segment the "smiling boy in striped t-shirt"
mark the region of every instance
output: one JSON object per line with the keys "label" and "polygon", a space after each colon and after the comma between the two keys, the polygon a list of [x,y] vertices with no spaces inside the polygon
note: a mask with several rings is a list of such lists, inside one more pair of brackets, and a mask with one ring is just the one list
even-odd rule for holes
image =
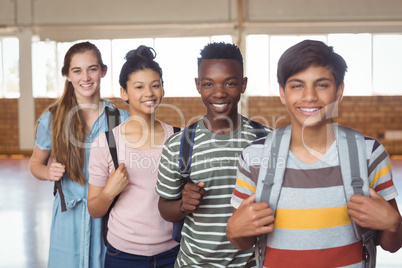
{"label": "smiling boy in striped t-shirt", "polygon": [[204,47],[198,60],[198,76],[195,80],[197,89],[206,108],[206,115],[199,119],[195,131],[194,145],[191,157],[191,178],[194,183],[188,183],[183,186],[181,181],[179,167],[179,156],[181,141],[181,131],[165,142],[160,163],[156,191],[160,195],[159,204],[159,211],[165,220],[175,222],[184,218],[180,250],[174,267],[245,267],[254,252],[250,249],[246,250],[239,250],[227,240],[225,230],[227,221],[234,211],[230,201],[236,180],[237,161],[241,151],[248,143],[256,139],[256,135],[248,119],[238,113],[238,104],[240,97],[246,89],[247,78],[243,76],[243,60],[240,50],[236,45],[228,43],[210,43]]}
{"label": "smiling boy in striped t-shirt", "polygon": [[347,67],[343,58],[322,42],[306,40],[288,49],[281,57],[278,64],[278,78],[281,101],[286,106],[291,118],[291,137],[285,172],[275,215],[266,202],[254,203],[259,170],[263,168],[267,156],[262,154],[264,147],[265,139],[260,139],[246,147],[239,158],[237,181],[231,201],[236,210],[228,222],[226,231],[229,240],[240,249],[247,249],[255,245],[257,235],[269,233],[265,251],[263,267],[361,267],[365,262],[362,243],[354,235],[352,221],[363,227],[378,230],[378,242],[384,250],[395,252],[402,246],[402,229],[401,218],[395,199],[397,192],[393,183],[389,156],[382,145],[373,138],[365,137],[370,196],[353,195],[348,203],[345,196],[332,117],[343,95],[344,86],[343,79]]}

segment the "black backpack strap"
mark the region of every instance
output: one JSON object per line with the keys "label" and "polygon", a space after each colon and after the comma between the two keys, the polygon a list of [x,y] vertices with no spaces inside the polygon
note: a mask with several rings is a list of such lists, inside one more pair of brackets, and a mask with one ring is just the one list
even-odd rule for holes
{"label": "black backpack strap", "polygon": [[193,183],[193,182],[190,177],[191,169],[191,159],[194,141],[195,134],[197,125],[197,122],[196,122],[188,126],[184,129],[182,134],[181,136],[181,140],[179,158],[179,168],[181,176],[182,185],[184,186],[184,184],[189,183]]}
{"label": "black backpack strap", "polygon": [[120,114],[119,110],[115,107],[111,107],[107,106],[105,108],[106,117],[107,119],[108,131],[110,131],[115,127],[120,124]]}
{"label": "black backpack strap", "polygon": [[62,178],[54,183],[54,196],[58,190],[60,198],[61,204],[61,212],[63,212],[67,211],[65,199],[64,194],[62,188],[61,179],[66,175],[64,174]]}
{"label": "black backpack strap", "polygon": [[[117,170],[119,166],[117,155],[116,144],[113,132],[109,131],[105,132],[107,143],[108,141],[108,147],[114,164],[115,170]],[[112,209],[116,203],[120,195],[119,193],[114,199],[109,207],[107,212],[106,213],[102,218],[102,223],[101,230],[104,242],[107,247],[107,239],[108,225],[109,215]]]}
{"label": "black backpack strap", "polygon": [[[119,166],[117,154],[116,143],[113,132],[112,131],[116,126],[120,124],[120,113],[117,108],[113,107],[106,106],[105,109],[106,117],[107,119],[108,131],[105,132],[106,139],[108,143],[108,147],[114,164],[115,170],[117,170]],[[104,242],[107,247],[107,239],[108,225],[109,215],[112,209],[116,203],[120,195],[120,194],[115,197],[113,201],[109,207],[107,212],[102,218],[102,223],[101,230]]]}
{"label": "black backpack strap", "polygon": [[120,124],[120,113],[118,109],[114,107],[113,108],[108,106],[105,107],[105,112],[107,116],[108,131],[105,132],[106,138],[111,156],[114,164],[115,170],[117,170],[119,166],[118,160],[117,156],[116,143],[112,130],[114,128],[118,125]]}
{"label": "black backpack strap", "polygon": [[180,127],[174,127],[173,125],[173,132],[176,133],[182,130],[181,129]]}
{"label": "black backpack strap", "polygon": [[[118,109],[114,107],[113,108],[106,105],[105,109],[107,121],[108,129],[109,130],[113,129],[115,126],[119,125],[120,121],[120,113]],[[53,194],[55,195],[58,190],[61,202],[61,212],[63,212],[67,211],[66,204],[63,191],[62,188],[61,180],[57,181],[55,181]],[[117,165],[116,170],[118,166],[119,165]],[[113,158],[113,153],[112,156]],[[117,162],[117,157],[116,160]]]}
{"label": "black backpack strap", "polygon": [[[195,133],[197,125],[197,121],[191,125],[185,128],[184,129],[181,135],[181,139],[179,155],[179,169],[181,177],[181,189],[183,189],[185,184],[190,183],[195,183],[190,179],[191,164],[191,160],[192,152],[194,141]],[[175,241],[180,243],[182,237],[181,233],[184,223],[184,219],[173,223],[173,228],[172,237]]]}
{"label": "black backpack strap", "polygon": [[267,134],[267,132],[264,126],[261,124],[255,121],[251,120],[247,118],[248,122],[253,128],[254,132],[256,136],[256,139],[263,137],[265,137]]}
{"label": "black backpack strap", "polygon": [[117,155],[116,143],[113,132],[107,131],[105,133],[106,139],[108,143],[109,152],[110,152],[114,165],[116,171],[117,170],[119,166]]}

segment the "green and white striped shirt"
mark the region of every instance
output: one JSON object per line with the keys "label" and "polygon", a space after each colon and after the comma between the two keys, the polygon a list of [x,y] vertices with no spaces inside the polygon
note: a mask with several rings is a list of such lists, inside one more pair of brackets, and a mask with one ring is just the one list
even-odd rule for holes
{"label": "green and white striped shirt", "polygon": [[[238,158],[243,148],[256,138],[253,128],[243,116],[241,116],[241,123],[237,130],[228,134],[220,135],[213,133],[206,128],[203,122],[203,117],[199,120],[196,130],[192,155],[191,173],[190,177],[196,183],[203,181],[207,193],[196,213],[188,214],[185,219],[182,234],[181,248],[176,262],[175,267],[244,267],[252,255],[253,249],[246,251],[237,250],[226,238],[225,230],[228,218],[232,215],[233,211],[230,201],[236,181],[236,175]],[[179,158],[181,131],[170,137],[165,143],[160,164],[156,190],[159,195],[166,199],[181,199],[181,187],[179,167]]]}

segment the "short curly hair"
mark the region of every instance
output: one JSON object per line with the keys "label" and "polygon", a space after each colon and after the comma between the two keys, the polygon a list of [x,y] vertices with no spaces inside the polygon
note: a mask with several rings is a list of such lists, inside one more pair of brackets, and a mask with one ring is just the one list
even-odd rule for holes
{"label": "short curly hair", "polygon": [[202,49],[200,53],[201,57],[198,58],[198,68],[200,65],[202,60],[217,59],[231,59],[235,60],[240,63],[240,64],[243,69],[243,57],[239,47],[234,44],[230,43],[220,42],[214,42],[208,44]]}

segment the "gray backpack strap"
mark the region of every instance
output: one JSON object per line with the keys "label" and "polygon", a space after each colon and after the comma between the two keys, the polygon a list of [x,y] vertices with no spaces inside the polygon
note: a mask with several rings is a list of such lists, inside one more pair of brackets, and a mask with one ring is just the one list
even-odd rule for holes
{"label": "gray backpack strap", "polygon": [[[343,182],[347,201],[349,201],[351,196],[354,194],[359,194],[369,196],[369,186],[367,166],[367,158],[365,140],[363,134],[355,130],[348,128],[334,125],[339,149],[339,158]],[[376,263],[376,248],[375,241],[376,231],[374,230],[368,229],[361,227],[352,221],[353,226],[356,238],[362,242],[366,257],[366,267],[368,268],[375,267]]]}
{"label": "gray backpack strap", "polygon": [[[262,162],[260,168],[256,189],[256,193],[255,202],[267,202],[272,209],[275,216],[275,214],[285,171],[291,137],[291,127],[287,126],[279,129],[271,133],[269,133],[266,139],[262,156],[262,159],[269,155],[268,162]],[[268,234],[264,234],[257,237],[255,252],[257,267],[262,268],[264,260]]]}

